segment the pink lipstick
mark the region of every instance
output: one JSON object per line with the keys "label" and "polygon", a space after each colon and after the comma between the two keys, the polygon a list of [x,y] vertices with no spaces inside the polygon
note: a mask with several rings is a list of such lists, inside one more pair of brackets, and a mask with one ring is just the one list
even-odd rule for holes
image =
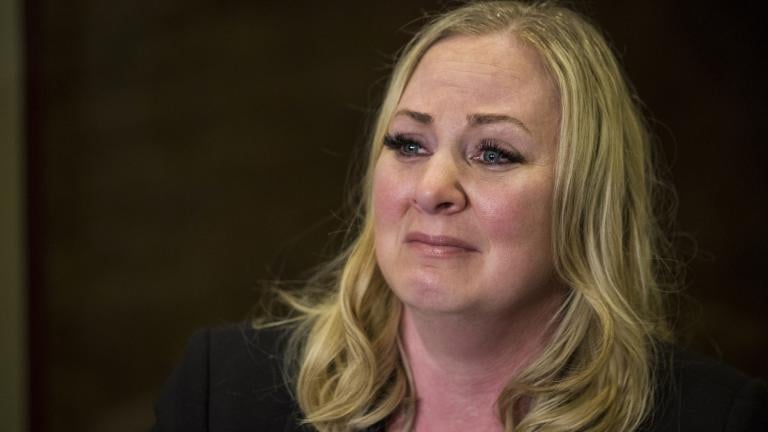
{"label": "pink lipstick", "polygon": [[451,257],[479,251],[476,247],[465,241],[454,237],[441,235],[430,235],[419,232],[409,232],[405,238],[405,243],[410,247],[426,255],[437,257]]}

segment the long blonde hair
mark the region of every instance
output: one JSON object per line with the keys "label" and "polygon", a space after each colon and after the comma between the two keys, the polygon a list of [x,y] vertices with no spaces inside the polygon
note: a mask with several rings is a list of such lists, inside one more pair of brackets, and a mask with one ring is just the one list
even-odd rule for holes
{"label": "long blonde hair", "polygon": [[[652,407],[655,386],[653,373],[657,342],[670,336],[658,274],[658,255],[665,245],[651,206],[655,187],[649,135],[636,100],[608,44],[598,30],[581,15],[551,3],[524,4],[516,1],[475,2],[435,17],[405,48],[396,63],[373,131],[355,238],[341,255],[321,269],[302,294],[280,294],[297,311],[289,355],[296,363],[291,382],[307,423],[323,432],[360,430],[383,420],[399,410],[407,417],[414,415],[413,389],[397,342],[402,306],[386,284],[375,262],[371,209],[372,172],[391,118],[411,75],[424,54],[434,44],[452,35],[510,34],[538,50],[560,94],[561,116],[552,221],[554,264],[560,277],[571,289],[561,310],[554,334],[542,353],[507,386],[498,399],[500,416],[507,431],[632,431],[642,423]],[[528,411],[518,409],[523,402]]]}

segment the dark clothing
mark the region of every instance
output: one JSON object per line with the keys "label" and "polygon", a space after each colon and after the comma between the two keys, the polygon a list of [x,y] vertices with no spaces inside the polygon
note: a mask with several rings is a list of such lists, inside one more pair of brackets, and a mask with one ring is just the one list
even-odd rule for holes
{"label": "dark clothing", "polygon": [[[261,432],[310,431],[309,427],[299,427],[300,410],[284,383],[282,347],[286,335],[284,330],[253,330],[244,326],[203,330],[192,336],[184,359],[174,371],[164,387],[156,405],[156,422],[153,432]],[[642,432],[768,432],[768,389],[762,381],[749,378],[726,366],[675,350],[671,354],[671,366],[660,370],[660,399]],[[384,423],[370,429],[383,431]]]}

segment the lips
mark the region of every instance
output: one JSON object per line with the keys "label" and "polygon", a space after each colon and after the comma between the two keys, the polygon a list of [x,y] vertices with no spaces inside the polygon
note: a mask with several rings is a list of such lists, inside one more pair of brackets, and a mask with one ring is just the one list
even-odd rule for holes
{"label": "lips", "polygon": [[440,235],[430,235],[419,232],[409,232],[405,238],[405,243],[409,246],[427,255],[438,257],[446,257],[465,254],[475,252],[479,250],[471,244],[455,237]]}

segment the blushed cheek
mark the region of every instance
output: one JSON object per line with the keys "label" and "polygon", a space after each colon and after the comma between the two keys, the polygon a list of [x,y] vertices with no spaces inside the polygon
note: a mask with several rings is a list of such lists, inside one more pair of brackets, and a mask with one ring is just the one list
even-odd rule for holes
{"label": "blushed cheek", "polygon": [[551,223],[551,194],[546,188],[542,190],[528,190],[507,191],[502,195],[497,195],[495,199],[487,199],[482,212],[486,221],[487,231],[491,239],[505,243],[512,246],[526,244],[549,249],[549,234]]}
{"label": "blushed cheek", "polygon": [[377,165],[374,175],[374,179],[372,187],[372,200],[374,217],[377,227],[380,223],[380,219],[388,213],[388,209],[391,205],[391,186],[383,175]]}
{"label": "blushed cheek", "polygon": [[403,215],[403,183],[386,163],[380,160],[375,169],[372,190],[373,221],[375,252],[377,262],[385,277],[391,276],[395,258],[397,254],[398,235]]}
{"label": "blushed cheek", "polygon": [[378,225],[383,223],[388,224],[396,223],[403,214],[408,204],[408,182],[403,178],[402,173],[398,172],[392,168],[388,162],[380,160],[376,165],[373,178],[373,202],[374,222]]}
{"label": "blushed cheek", "polygon": [[374,218],[374,226],[377,233],[387,228],[392,228],[402,213],[404,196],[403,183],[399,181],[396,175],[387,166],[386,162],[379,161],[375,168],[372,194],[372,198]]}

